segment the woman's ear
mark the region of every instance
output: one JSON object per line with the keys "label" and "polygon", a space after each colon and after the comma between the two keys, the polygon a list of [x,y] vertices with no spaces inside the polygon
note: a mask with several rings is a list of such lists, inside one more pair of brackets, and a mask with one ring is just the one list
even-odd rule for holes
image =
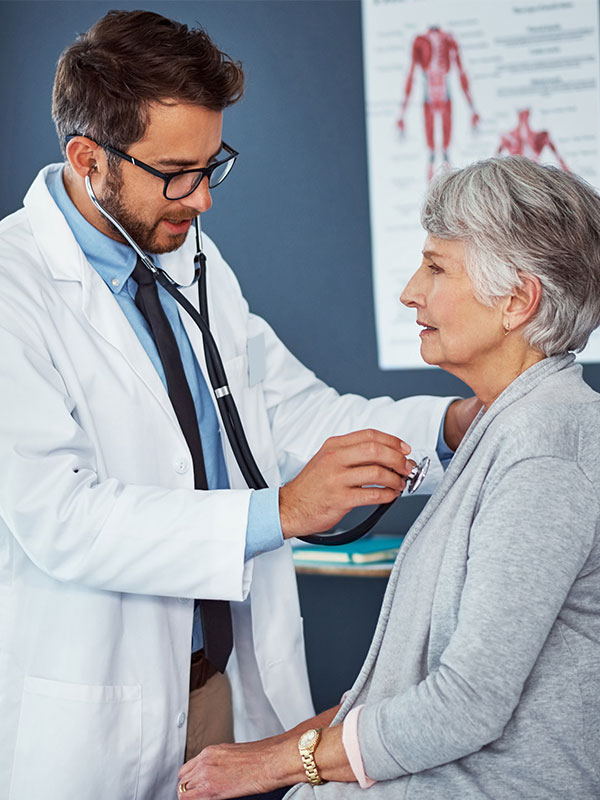
{"label": "woman's ear", "polygon": [[66,148],[66,154],[70,165],[74,172],[82,178],[98,170],[98,162],[103,159],[104,155],[102,148],[92,140],[83,136],[76,136],[68,141]]}
{"label": "woman's ear", "polygon": [[503,310],[503,323],[506,330],[514,330],[525,324],[535,315],[542,297],[543,288],[538,277],[530,274],[518,273],[522,284],[515,288],[511,294],[506,297]]}

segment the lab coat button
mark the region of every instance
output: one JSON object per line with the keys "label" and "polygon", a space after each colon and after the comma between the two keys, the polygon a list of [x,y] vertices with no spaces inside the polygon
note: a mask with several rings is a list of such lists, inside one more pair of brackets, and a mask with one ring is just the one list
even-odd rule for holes
{"label": "lab coat button", "polygon": [[186,720],[186,716],[185,712],[181,711],[177,718],[177,725],[180,729],[183,726]]}
{"label": "lab coat button", "polygon": [[175,471],[180,474],[183,474],[187,472],[189,468],[189,464],[188,459],[182,458],[176,460],[174,466]]}

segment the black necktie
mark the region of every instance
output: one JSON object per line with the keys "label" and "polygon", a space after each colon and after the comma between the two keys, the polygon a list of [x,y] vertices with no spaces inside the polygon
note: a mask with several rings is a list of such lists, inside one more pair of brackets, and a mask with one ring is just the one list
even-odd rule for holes
{"label": "black necktie", "polygon": [[[135,302],[150,327],[164,369],[169,397],[192,456],[196,489],[208,489],[202,446],[193,398],[186,378],[177,341],[159,298],[154,274],[146,267],[139,257],[132,275],[138,286]],[[203,631],[205,656],[219,672],[224,672],[233,644],[231,613],[229,602],[214,600],[199,600]]]}

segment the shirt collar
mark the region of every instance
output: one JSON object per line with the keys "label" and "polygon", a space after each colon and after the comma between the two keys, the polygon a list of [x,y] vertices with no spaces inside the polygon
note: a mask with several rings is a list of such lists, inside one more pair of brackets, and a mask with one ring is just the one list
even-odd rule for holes
{"label": "shirt collar", "polygon": [[63,178],[63,169],[48,176],[47,181],[48,190],[65,218],[76,240],[89,262],[108,286],[114,294],[119,294],[135,267],[137,256],[134,250],[130,246],[112,239],[97,229],[83,217],[70,198],[64,185]]}

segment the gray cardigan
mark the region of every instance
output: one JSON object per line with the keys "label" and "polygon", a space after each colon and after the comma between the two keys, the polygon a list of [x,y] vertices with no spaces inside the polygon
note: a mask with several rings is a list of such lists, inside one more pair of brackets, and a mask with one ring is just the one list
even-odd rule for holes
{"label": "gray cardigan", "polygon": [[571,354],[544,359],[516,379],[486,412],[474,421],[439,486],[406,538],[391,575],[373,642],[362,669],[333,724],[340,723],[351,708],[364,703],[357,730],[366,773],[379,783],[365,791],[356,784],[331,783],[315,788],[303,783],[286,795],[294,800],[366,797],[415,800],[598,800],[600,796],[600,538],[599,534],[600,446],[600,397],[585,384]]}

